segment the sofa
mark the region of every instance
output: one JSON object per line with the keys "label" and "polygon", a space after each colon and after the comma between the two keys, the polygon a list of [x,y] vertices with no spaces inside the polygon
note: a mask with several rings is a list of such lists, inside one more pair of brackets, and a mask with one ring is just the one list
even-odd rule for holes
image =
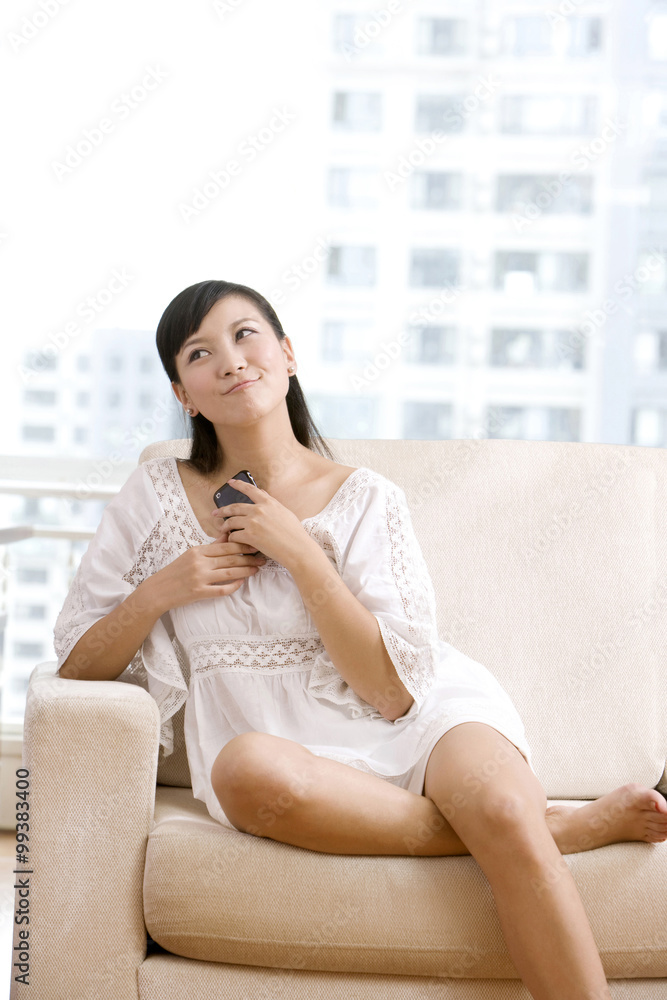
{"label": "sofa", "polygon": [[[314,1000],[428,1000],[525,1000],[529,997],[507,952],[487,880],[473,857],[353,856],[311,851],[245,833],[215,821],[192,793],[183,736],[183,706],[174,718],[174,754],[162,756],[157,705],[144,687],[123,680],[96,682],[59,678],[54,661],[37,664],[30,675],[25,714],[23,764],[30,772],[29,949],[15,924],[13,961],[28,957],[29,986],[16,981],[17,967],[12,967],[11,1000],[181,1000],[187,998]],[[510,694],[524,722],[534,766],[550,802],[578,805],[631,781],[667,792],[667,456],[665,450],[601,444],[472,438],[452,441],[355,440],[331,442],[338,462],[375,469],[403,487],[436,591],[440,637],[488,667]],[[583,899],[614,1000],[667,999],[667,844],[632,842],[562,856]],[[151,444],[139,461],[167,454],[187,457],[187,440]]]}

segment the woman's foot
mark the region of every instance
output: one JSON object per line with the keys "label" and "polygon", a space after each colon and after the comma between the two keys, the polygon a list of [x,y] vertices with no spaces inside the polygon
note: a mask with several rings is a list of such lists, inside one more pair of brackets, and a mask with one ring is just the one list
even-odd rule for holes
{"label": "woman's foot", "polygon": [[620,842],[639,841],[650,843],[659,843],[667,840],[667,800],[660,792],[635,783],[622,786],[594,801],[582,806],[552,806],[547,809],[546,817],[548,826],[562,854],[576,853]]}

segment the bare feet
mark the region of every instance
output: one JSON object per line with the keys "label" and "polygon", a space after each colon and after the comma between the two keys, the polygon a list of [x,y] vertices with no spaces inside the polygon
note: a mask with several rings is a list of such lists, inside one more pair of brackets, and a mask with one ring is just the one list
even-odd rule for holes
{"label": "bare feet", "polygon": [[547,809],[546,819],[550,830],[562,854],[576,853],[619,842],[642,841],[649,843],[659,843],[667,840],[667,800],[660,792],[635,783],[622,786],[594,801],[582,806],[552,806]]}

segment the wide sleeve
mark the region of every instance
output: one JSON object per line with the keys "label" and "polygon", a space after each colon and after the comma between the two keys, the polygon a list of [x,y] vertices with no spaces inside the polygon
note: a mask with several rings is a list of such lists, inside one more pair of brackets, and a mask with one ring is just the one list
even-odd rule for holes
{"label": "wide sleeve", "polygon": [[[437,628],[435,594],[428,570],[413,528],[405,494],[399,487],[384,477],[368,470],[366,481],[357,484],[359,488],[350,502],[337,512],[335,519],[326,526],[326,538],[319,539],[332,553],[340,575],[352,593],[375,616],[385,646],[400,679],[414,700],[417,712],[435,682],[440,649]],[[325,673],[320,669],[311,686],[324,688]]]}
{"label": "wide sleeve", "polygon": [[[141,569],[141,554],[147,540],[159,525],[163,512],[146,470],[140,465],[104,509],[98,528],[81,559],[68,593],[54,625],[54,647],[57,658],[57,670],[61,667],[78,641],[92,625],[104,618],[132,593],[140,580],[151,573]],[[167,754],[173,750],[173,733],[171,717],[187,696],[187,685],[168,629],[162,619],[158,620],[130,664],[117,679],[139,684],[147,689],[158,703],[161,717],[161,741]]]}

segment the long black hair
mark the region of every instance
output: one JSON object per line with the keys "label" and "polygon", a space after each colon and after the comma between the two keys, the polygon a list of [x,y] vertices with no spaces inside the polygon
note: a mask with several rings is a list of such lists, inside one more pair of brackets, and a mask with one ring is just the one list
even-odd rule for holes
{"label": "long black hair", "polygon": [[[188,287],[179,293],[169,304],[160,318],[156,333],[156,345],[163,366],[170,380],[179,383],[175,359],[185,341],[198,330],[204,318],[215,303],[229,295],[239,295],[252,301],[273,329],[279,341],[286,336],[279,319],[272,306],[260,293],[245,285],[223,281],[207,280]],[[300,444],[333,460],[331,449],[316,427],[310,413],[302,390],[295,375],[289,377],[289,387],[286,398],[289,417],[294,434]],[[192,426],[192,442],[189,464],[202,475],[211,475],[221,467],[224,457],[212,423],[200,413],[189,418]]]}

